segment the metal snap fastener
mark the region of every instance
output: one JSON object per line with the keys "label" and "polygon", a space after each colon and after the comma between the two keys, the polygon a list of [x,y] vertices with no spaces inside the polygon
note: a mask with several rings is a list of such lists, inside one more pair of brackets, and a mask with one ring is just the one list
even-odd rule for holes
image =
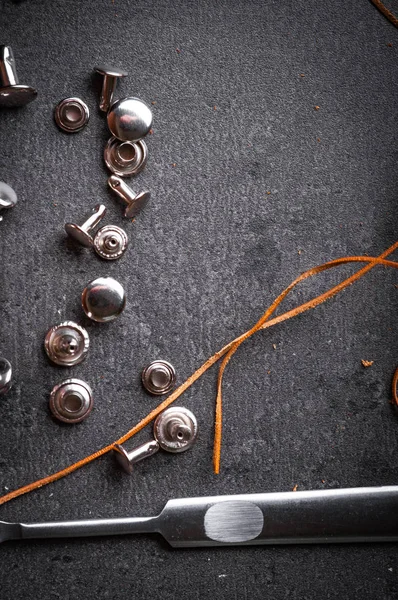
{"label": "metal snap fastener", "polygon": [[51,392],[49,406],[54,417],[63,422],[71,424],[81,422],[88,416],[92,409],[93,403],[92,391],[89,385],[83,381],[78,379],[67,379],[55,386]]}
{"label": "metal snap fastener", "polygon": [[192,412],[184,408],[178,407],[173,407],[166,410],[157,417],[154,424],[154,437],[155,439],[141,445],[131,451],[127,451],[124,447],[118,444],[114,444],[114,452],[118,463],[127,473],[131,474],[136,463],[156,453],[160,449],[173,453],[180,453],[189,449],[196,442],[198,431],[197,422],[195,417]]}
{"label": "metal snap fastener", "polygon": [[[7,184],[3,182],[0,182],[0,210],[11,208],[15,206],[17,202],[17,196],[14,190]],[[0,216],[0,221],[2,220],[2,216]]]}
{"label": "metal snap fastener", "polygon": [[113,99],[113,95],[115,91],[118,79],[126,77],[128,73],[124,71],[110,67],[95,67],[94,70],[95,71],[103,76],[103,82],[100,99],[100,103],[99,107],[101,111],[106,112],[108,111]]}
{"label": "metal snap fastener", "polygon": [[128,237],[124,230],[114,225],[108,225],[98,230],[94,238],[94,251],[102,258],[108,260],[116,260],[122,256],[127,248],[128,244]]}
{"label": "metal snap fastener", "polygon": [[107,123],[112,135],[122,141],[130,141],[135,142],[141,139],[147,135],[152,125],[152,113],[149,107],[140,99],[133,97],[128,97],[119,100],[112,104],[107,115]]}
{"label": "metal snap fastener", "polygon": [[12,384],[12,367],[9,361],[4,358],[0,358],[0,395],[6,394],[11,388]]}
{"label": "metal snap fastener", "polygon": [[64,227],[67,234],[79,243],[86,247],[93,247],[93,239],[89,232],[94,229],[106,214],[106,207],[101,204],[97,204],[89,218],[80,226],[73,223],[66,223]]}
{"label": "metal snap fastener", "polygon": [[113,320],[119,316],[124,310],[126,302],[126,296],[123,287],[114,279],[110,277],[101,277],[92,281],[87,285],[82,294],[82,306],[85,313],[92,320],[103,323]]}
{"label": "metal snap fastener", "polygon": [[58,365],[70,367],[77,364],[81,363],[87,355],[89,348],[89,337],[87,331],[82,327],[71,321],[67,321],[51,328],[46,335],[44,344],[46,353],[51,361]]}
{"label": "metal snap fastener", "polygon": [[37,91],[32,87],[19,84],[13,52],[10,46],[1,45],[0,48],[0,107],[16,107],[23,106],[34,100],[37,96]]}
{"label": "metal snap fastener", "polygon": [[123,215],[127,218],[133,218],[145,207],[150,197],[150,191],[144,191],[137,194],[119,177],[115,175],[111,175],[108,179],[108,184],[111,189],[115,191],[118,196],[122,199],[127,206]]}
{"label": "metal snap fastener", "polygon": [[161,395],[170,391],[173,387],[175,383],[176,375],[174,367],[169,362],[162,360],[155,360],[143,369],[142,374],[142,382],[146,390],[153,395]]}
{"label": "metal snap fastener", "polygon": [[58,105],[55,107],[54,114],[55,121],[59,128],[68,133],[75,133],[81,131],[87,124],[89,120],[89,110],[87,105],[79,98],[67,98],[60,101]]}
{"label": "metal snap fastener", "polygon": [[104,150],[104,160],[109,170],[113,173],[122,177],[132,176],[137,174],[144,169],[147,162],[148,154],[146,143],[142,140],[135,142],[122,142],[113,136],[108,141]]}
{"label": "metal snap fastener", "polygon": [[197,421],[195,415],[187,409],[182,407],[171,407],[166,410],[157,417],[154,424],[154,436],[162,449],[174,453],[180,453],[190,448],[196,442],[198,431]]}

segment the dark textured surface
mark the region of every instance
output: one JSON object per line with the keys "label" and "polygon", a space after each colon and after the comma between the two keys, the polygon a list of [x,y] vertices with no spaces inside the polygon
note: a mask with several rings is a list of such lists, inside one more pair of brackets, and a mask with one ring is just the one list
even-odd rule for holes
{"label": "dark textured surface", "polygon": [[[0,224],[0,351],[15,367],[15,388],[0,404],[0,486],[3,493],[63,467],[120,436],[158,403],[140,388],[139,370],[152,359],[161,357],[175,364],[180,382],[225,343],[252,325],[277,294],[304,269],[338,256],[380,252],[397,239],[397,68],[398,32],[367,0],[213,2],[98,0],[54,2],[0,0],[0,42],[13,45],[21,82],[37,87],[40,97],[25,109],[0,112],[0,178],[14,187],[21,202]],[[201,438],[192,451],[176,457],[162,453],[140,464],[132,478],[118,471],[108,456],[64,480],[0,507],[0,520],[35,520],[156,514],[169,497],[258,491],[398,484],[398,420],[389,402],[391,376],[397,364],[397,272],[380,268],[318,310],[260,334],[242,347],[228,368],[224,385],[225,423],[221,475],[213,476],[211,462],[216,370],[206,374],[179,402],[197,413]],[[309,598],[392,599],[398,597],[397,545],[226,549],[172,551],[156,538],[138,537],[2,545],[0,600],[15,598],[69,599],[86,598]],[[152,200],[133,225],[122,218],[122,208],[107,189],[101,151],[108,136],[103,116],[97,113],[98,83],[90,73],[97,62],[126,68],[131,75],[118,86],[120,96],[134,94],[154,105],[154,133],[149,138],[148,168],[132,182],[135,189],[151,188]],[[41,347],[46,330],[55,323],[71,318],[85,324],[78,300],[87,281],[108,273],[125,285],[129,301],[124,315],[113,324],[88,326],[92,344],[88,361],[68,371],[48,364]],[[90,250],[77,250],[64,239],[63,222],[80,219],[99,200],[108,206],[107,222],[125,227],[132,241],[127,256],[113,264],[102,263]],[[89,381],[95,392],[95,409],[87,421],[76,427],[60,426],[50,418],[47,406],[51,387],[69,374]],[[90,125],[79,135],[62,134],[53,123],[53,107],[62,97],[81,96],[91,108]],[[285,305],[291,306],[324,290],[353,269],[345,268],[304,284]],[[150,438],[150,428],[130,442],[130,446]],[[375,360],[371,368],[363,369],[361,359]],[[395,0],[388,5],[398,13]]]}

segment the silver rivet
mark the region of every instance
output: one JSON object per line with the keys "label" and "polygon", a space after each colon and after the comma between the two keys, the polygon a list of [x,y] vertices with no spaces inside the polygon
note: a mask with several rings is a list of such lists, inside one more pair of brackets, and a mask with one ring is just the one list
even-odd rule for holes
{"label": "silver rivet", "polygon": [[2,45],[0,48],[0,107],[16,107],[23,106],[34,100],[37,96],[37,91],[32,87],[19,84],[13,52],[10,46]]}
{"label": "silver rivet", "polygon": [[89,218],[80,226],[73,223],[69,223],[65,224],[65,230],[68,235],[84,246],[89,247],[93,247],[93,239],[89,232],[94,229],[105,215],[106,213],[106,208],[103,204],[98,204],[93,210],[93,211]]}
{"label": "silver rivet", "polygon": [[131,474],[133,470],[133,465],[142,460],[155,454],[160,448],[159,443],[155,440],[153,440],[144,444],[143,444],[128,453],[124,448],[124,447],[118,444],[115,445],[115,453],[116,459],[121,467],[128,473]]}
{"label": "silver rivet", "polygon": [[126,296],[123,287],[114,279],[110,277],[101,277],[92,281],[87,285],[82,294],[82,306],[85,313],[92,320],[103,323],[113,320],[119,316],[124,310],[126,302]]}
{"label": "silver rivet", "polygon": [[183,452],[191,447],[196,442],[198,431],[197,421],[195,415],[187,409],[182,407],[171,407],[166,410],[157,417],[154,424],[154,436],[163,450],[174,453],[178,453]]}
{"label": "silver rivet", "polygon": [[89,337],[87,331],[82,327],[71,321],[67,321],[51,328],[46,335],[45,340],[45,350],[50,360],[58,365],[70,367],[80,363],[85,359],[89,349]]}
{"label": "silver rivet", "polygon": [[195,442],[197,438],[198,430],[196,418],[191,411],[181,407],[173,407],[166,410],[157,417],[154,424],[154,435],[155,439],[139,446],[131,451],[126,451],[123,446],[116,444],[114,449],[116,458],[121,467],[128,473],[132,473],[134,464],[156,453],[160,448],[166,451],[174,453],[180,453],[189,449]]}
{"label": "silver rivet", "polygon": [[[17,196],[14,190],[7,184],[3,182],[0,182],[0,211],[6,209],[14,207],[17,203]],[[3,219],[0,215],[0,221]]]}
{"label": "silver rivet", "polygon": [[0,395],[6,394],[10,389],[12,385],[12,367],[9,361],[4,358],[0,358]]}
{"label": "silver rivet", "polygon": [[144,191],[137,194],[119,177],[115,175],[111,175],[108,179],[108,185],[127,205],[124,214],[125,218],[133,218],[145,207],[150,197],[150,191]]}
{"label": "silver rivet", "polygon": [[128,73],[124,71],[109,67],[95,67],[94,70],[98,73],[103,76],[103,81],[101,93],[100,98],[100,102],[99,106],[100,110],[104,112],[108,112],[110,105],[111,105],[117,82],[118,79],[126,77]]}
{"label": "silver rivet", "polygon": [[122,256],[127,248],[128,244],[128,237],[124,230],[114,225],[108,225],[98,230],[94,238],[94,251],[102,258],[108,260],[116,260]]}
{"label": "silver rivet", "polygon": [[81,422],[88,416],[92,409],[93,405],[93,400],[92,391],[89,385],[83,381],[78,379],[67,379],[55,386],[51,393],[49,406],[54,417],[63,422],[71,424]]}
{"label": "silver rivet", "polygon": [[107,121],[109,129],[114,137],[122,141],[128,141],[137,142],[147,135],[151,128],[152,122],[152,113],[149,107],[140,99],[133,97],[127,97],[119,100],[112,104],[107,115]]}
{"label": "silver rivet", "polygon": [[174,367],[169,362],[162,360],[155,360],[143,369],[142,374],[142,383],[147,391],[154,395],[161,395],[170,391],[173,387],[175,383],[176,375]]}
{"label": "silver rivet", "polygon": [[54,110],[54,116],[56,123],[61,130],[70,133],[75,133],[81,131],[87,124],[89,120],[89,111],[88,107],[81,99],[73,97],[74,98],[68,98],[61,100]]}
{"label": "silver rivet", "polygon": [[138,174],[145,166],[147,162],[148,154],[146,143],[142,140],[135,142],[120,142],[116,137],[111,137],[106,144],[104,151],[104,160],[109,170],[113,173],[122,177],[132,176]]}

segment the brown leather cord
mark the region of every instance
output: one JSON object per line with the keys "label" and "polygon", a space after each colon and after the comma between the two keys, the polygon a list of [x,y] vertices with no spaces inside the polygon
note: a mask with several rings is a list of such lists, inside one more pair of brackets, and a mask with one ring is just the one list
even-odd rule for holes
{"label": "brown leather cord", "polygon": [[396,27],[398,27],[398,18],[379,0],[370,0],[383,15]]}
{"label": "brown leather cord", "polygon": [[[383,260],[398,247],[398,241],[377,258],[361,256],[341,258],[309,270],[301,275],[280,295],[252,329],[230,342],[212,356],[166,399],[162,402],[134,427],[119,439],[77,462],[59,471],[0,497],[0,505],[5,503],[21,495],[25,494],[64,477],[84,466],[112,450],[115,444],[121,444],[132,437],[152,421],[159,414],[179,397],[215,363],[237,345],[238,346],[260,328],[267,328],[297,315],[318,305],[334,295],[361,277],[369,270],[375,266],[380,265],[398,268],[398,262]],[[325,270],[352,262],[367,262],[368,264],[355,274],[325,293],[271,320],[267,320],[287,294],[301,281]],[[222,419],[220,402],[216,409],[216,422],[215,441],[218,445],[218,469],[220,464],[221,438],[221,427]],[[215,445],[214,457],[217,456]]]}
{"label": "brown leather cord", "polygon": [[[395,251],[398,246],[398,241],[378,257],[367,261],[368,257],[347,257],[328,262],[305,272],[295,279],[278,297],[253,327],[231,343],[231,347],[227,352],[220,366],[217,385],[213,463],[215,474],[219,473],[221,452],[222,424],[222,382],[225,369],[233,355],[242,343],[260,329],[264,329],[274,325],[316,307],[347,287],[359,279],[375,266],[387,262],[391,266],[398,267],[398,263],[382,260],[387,256]],[[367,262],[370,263],[353,275],[349,277],[323,294],[279,316],[270,321],[267,321],[282,301],[298,283],[314,275],[339,265],[350,263],[351,262]]]}
{"label": "brown leather cord", "polygon": [[392,384],[392,402],[396,405],[398,405],[398,368],[397,368],[394,374]]}

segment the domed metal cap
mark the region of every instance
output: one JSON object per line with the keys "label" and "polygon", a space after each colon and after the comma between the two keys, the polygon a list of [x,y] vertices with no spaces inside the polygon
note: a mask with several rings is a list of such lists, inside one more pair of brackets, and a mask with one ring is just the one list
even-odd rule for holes
{"label": "domed metal cap", "polygon": [[176,375],[174,367],[169,362],[162,360],[157,360],[152,362],[142,370],[142,382],[146,390],[153,395],[161,395],[170,391],[173,387],[175,383]]}
{"label": "domed metal cap", "polygon": [[152,124],[152,113],[149,107],[140,99],[133,97],[129,97],[116,101],[110,108],[107,117],[108,126],[113,136],[122,141],[138,141],[147,135],[151,128]]}
{"label": "domed metal cap", "polygon": [[77,379],[67,379],[55,386],[51,393],[49,406],[54,417],[63,422],[72,424],[80,422],[86,418],[92,410],[93,404],[92,390],[88,384],[81,380]]}
{"label": "domed metal cap", "polygon": [[54,114],[55,121],[59,128],[68,133],[73,133],[81,131],[87,124],[89,120],[89,110],[87,105],[79,98],[66,98],[59,102],[55,109]]}
{"label": "domed metal cap", "polygon": [[110,277],[101,277],[92,281],[87,285],[82,294],[82,306],[85,313],[89,318],[97,322],[107,322],[115,319],[123,312],[126,302],[126,296],[123,287],[114,279]]}
{"label": "domed metal cap", "polygon": [[174,453],[180,453],[190,448],[196,442],[198,431],[197,420],[193,413],[187,409],[182,407],[171,407],[159,415],[155,421],[154,426],[154,436],[162,449]]}
{"label": "domed metal cap", "polygon": [[12,367],[9,361],[4,358],[0,358],[0,395],[6,394],[10,389],[12,385]]}
{"label": "domed metal cap", "polygon": [[17,202],[17,196],[14,190],[9,185],[5,183],[0,181],[0,210],[2,209],[11,208],[15,206]]}
{"label": "domed metal cap", "polygon": [[98,230],[94,238],[94,250],[100,257],[106,260],[116,260],[122,256],[127,248],[128,244],[128,237],[124,230],[114,225],[107,225]]}
{"label": "domed metal cap", "polygon": [[50,360],[58,365],[69,367],[81,363],[85,358],[89,349],[89,337],[87,331],[82,327],[71,321],[67,321],[53,327],[47,333],[45,339],[45,350]]}

